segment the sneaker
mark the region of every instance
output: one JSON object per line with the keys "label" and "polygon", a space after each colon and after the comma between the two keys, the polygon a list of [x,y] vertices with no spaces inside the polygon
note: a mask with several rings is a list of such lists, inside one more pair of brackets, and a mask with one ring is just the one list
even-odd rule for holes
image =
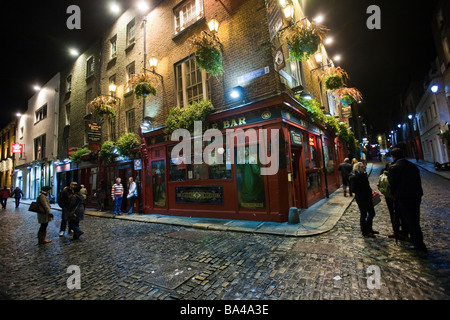
{"label": "sneaker", "polygon": [[64,231],[60,231],[59,236],[59,237],[63,237],[64,235]]}

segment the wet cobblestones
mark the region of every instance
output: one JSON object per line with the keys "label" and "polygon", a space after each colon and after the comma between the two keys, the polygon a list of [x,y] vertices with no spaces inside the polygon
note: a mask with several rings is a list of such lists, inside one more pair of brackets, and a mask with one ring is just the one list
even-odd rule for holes
{"label": "wet cobblestones", "polygon": [[[309,299],[313,300],[408,299],[450,299],[449,220],[449,199],[450,181],[421,170],[425,194],[422,204],[422,226],[429,253],[425,258],[408,250],[405,243],[386,238],[391,231],[387,207],[383,200],[377,207],[373,228],[381,232],[375,239],[361,237],[359,227],[359,214],[356,203],[352,203],[336,226],[329,232],[318,236],[297,238],[257,234],[196,230],[181,227],[103,218],[87,217],[81,224],[85,233],[80,241],[72,242],[68,237],[58,238],[59,211],[55,214],[56,220],[49,225],[48,236],[53,242],[45,246],[38,246],[36,236],[38,225],[35,216],[23,205],[16,211],[10,202],[7,209],[0,212],[0,299],[89,300],[168,300],[179,299],[206,300],[239,299],[284,300]],[[72,265],[80,266],[81,273],[81,289],[69,290],[67,286],[67,268]],[[381,272],[379,289],[368,288],[368,266],[378,266]],[[375,184],[380,166],[376,166],[370,183]]]}

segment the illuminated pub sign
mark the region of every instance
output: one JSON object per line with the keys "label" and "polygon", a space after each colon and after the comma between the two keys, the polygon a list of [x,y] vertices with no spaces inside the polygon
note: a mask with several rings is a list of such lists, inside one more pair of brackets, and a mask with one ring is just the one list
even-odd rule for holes
{"label": "illuminated pub sign", "polygon": [[175,188],[176,200],[177,203],[192,204],[208,204],[219,205],[223,204],[223,186],[184,186]]}
{"label": "illuminated pub sign", "polygon": [[23,153],[23,144],[12,144],[12,153]]}

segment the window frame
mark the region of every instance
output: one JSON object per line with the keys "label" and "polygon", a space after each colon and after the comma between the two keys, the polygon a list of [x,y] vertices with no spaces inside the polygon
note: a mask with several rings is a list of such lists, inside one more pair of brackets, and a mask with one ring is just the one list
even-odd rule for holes
{"label": "window frame", "polygon": [[[172,10],[172,20],[173,36],[177,36],[199,21],[205,18],[204,5],[203,0],[185,0],[176,5]],[[188,22],[183,22],[186,17],[186,9],[189,9],[190,14]],[[197,14],[193,16],[192,11],[194,8]]]}
{"label": "window frame", "polygon": [[125,114],[126,126],[126,132],[129,133],[134,133],[136,130],[136,120],[135,109],[133,108],[134,109],[127,110]]}
{"label": "window frame", "polygon": [[[136,18],[134,18],[130,20],[126,27],[126,45],[127,47],[131,45],[135,42],[136,36]],[[134,36],[130,37],[130,33],[132,29],[133,31],[133,35]]]}
{"label": "window frame", "polygon": [[94,56],[90,56],[90,57],[86,59],[86,78],[89,78],[94,75],[95,71],[95,63]]}
{"label": "window frame", "polygon": [[48,110],[48,106],[46,102],[44,105],[35,111],[35,120],[34,124],[36,124],[43,120],[47,118]]}

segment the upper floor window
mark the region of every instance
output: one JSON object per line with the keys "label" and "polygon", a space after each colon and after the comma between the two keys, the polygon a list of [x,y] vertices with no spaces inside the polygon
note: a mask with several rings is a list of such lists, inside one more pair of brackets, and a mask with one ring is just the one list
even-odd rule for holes
{"label": "upper floor window", "polygon": [[36,123],[46,118],[47,116],[47,104],[44,105],[44,106],[38,109],[35,113],[35,123]]}
{"label": "upper floor window", "polygon": [[132,109],[126,112],[126,127],[127,133],[131,133],[135,132],[135,111],[136,110]]}
{"label": "upper floor window", "polygon": [[93,56],[89,58],[88,58],[86,62],[86,79],[94,74],[94,58]]}
{"label": "upper floor window", "polygon": [[45,154],[46,148],[46,134],[34,139],[34,159],[37,160],[41,160],[45,158],[46,156],[46,152]]}
{"label": "upper floor window", "polygon": [[127,46],[131,44],[135,41],[135,19],[134,19],[130,21],[127,26]]}
{"label": "upper floor window", "polygon": [[70,115],[71,109],[71,105],[70,103],[65,106],[65,126],[70,125]]}
{"label": "upper floor window", "polygon": [[92,89],[89,89],[86,91],[85,98],[86,114],[89,114],[90,110],[88,109],[87,104],[93,100],[94,98],[94,94]]}
{"label": "upper floor window", "polygon": [[209,82],[205,71],[198,68],[195,62],[194,56],[187,59],[175,65],[177,98],[177,105],[181,107],[188,105],[195,101],[198,102],[203,99],[207,99],[210,100],[210,91]]}
{"label": "upper floor window", "polygon": [[197,21],[204,17],[203,4],[203,0],[186,0],[173,9],[173,14],[174,34],[176,35]]}
{"label": "upper floor window", "polygon": [[110,59],[112,59],[117,56],[117,34],[110,39]]}
{"label": "upper floor window", "polygon": [[133,61],[131,64],[127,65],[126,70],[126,81],[127,81],[125,90],[126,92],[127,93],[133,90],[134,89],[129,83],[129,82],[132,78],[135,73],[135,64]]}
{"label": "upper floor window", "polygon": [[66,92],[70,92],[71,91],[72,83],[72,75],[69,75],[66,79]]}

